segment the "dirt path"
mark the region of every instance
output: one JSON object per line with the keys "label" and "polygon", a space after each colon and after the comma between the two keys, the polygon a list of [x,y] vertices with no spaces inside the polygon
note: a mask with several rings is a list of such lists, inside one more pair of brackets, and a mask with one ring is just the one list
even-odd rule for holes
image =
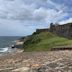
{"label": "dirt path", "polygon": [[72,71],[72,51],[50,51],[46,52],[23,52],[11,54],[6,55],[2,56],[0,56],[0,72],[55,72],[59,71],[62,72],[66,72],[67,70],[72,72],[71,69]]}

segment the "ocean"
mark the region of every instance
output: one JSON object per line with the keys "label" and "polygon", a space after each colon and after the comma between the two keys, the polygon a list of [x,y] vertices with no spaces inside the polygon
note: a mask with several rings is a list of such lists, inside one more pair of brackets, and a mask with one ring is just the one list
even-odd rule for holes
{"label": "ocean", "polygon": [[10,48],[10,46],[14,45],[16,43],[14,41],[20,38],[19,36],[0,36],[0,53],[5,52]]}

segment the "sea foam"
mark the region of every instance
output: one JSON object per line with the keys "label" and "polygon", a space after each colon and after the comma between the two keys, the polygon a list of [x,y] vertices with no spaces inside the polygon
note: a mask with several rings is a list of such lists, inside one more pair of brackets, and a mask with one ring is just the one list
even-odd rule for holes
{"label": "sea foam", "polygon": [[0,48],[0,53],[5,52],[7,52],[9,48],[7,47],[3,48]]}

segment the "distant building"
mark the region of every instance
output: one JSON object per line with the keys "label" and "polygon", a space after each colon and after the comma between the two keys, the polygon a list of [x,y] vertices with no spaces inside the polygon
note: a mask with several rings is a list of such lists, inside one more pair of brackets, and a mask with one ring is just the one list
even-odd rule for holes
{"label": "distant building", "polygon": [[55,24],[51,23],[50,26],[50,32],[54,33],[60,36],[65,36],[63,37],[71,38],[72,36],[72,23],[62,24],[64,25]]}

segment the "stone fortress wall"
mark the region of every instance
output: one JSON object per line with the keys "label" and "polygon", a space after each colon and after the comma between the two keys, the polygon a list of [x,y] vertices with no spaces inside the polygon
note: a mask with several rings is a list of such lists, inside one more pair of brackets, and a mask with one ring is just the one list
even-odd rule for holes
{"label": "stone fortress wall", "polygon": [[54,33],[60,36],[65,36],[63,37],[71,38],[72,36],[72,23],[62,24],[64,25],[55,24],[51,23],[50,26],[50,32]]}
{"label": "stone fortress wall", "polygon": [[55,24],[51,23],[50,26],[50,28],[42,29],[37,29],[36,32],[38,33],[43,32],[47,32],[47,31],[51,32],[60,36],[65,36],[63,37],[71,38],[72,36],[72,23],[62,24],[64,25]]}

